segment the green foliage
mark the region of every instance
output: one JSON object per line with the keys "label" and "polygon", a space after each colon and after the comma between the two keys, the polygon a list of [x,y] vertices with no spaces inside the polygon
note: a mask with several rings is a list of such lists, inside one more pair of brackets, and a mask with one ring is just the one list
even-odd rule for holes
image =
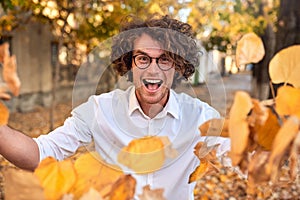
{"label": "green foliage", "polygon": [[264,0],[220,0],[216,1],[204,0],[200,1],[194,0],[190,4],[191,12],[188,20],[196,29],[199,39],[202,40],[204,45],[207,50],[213,49],[216,47],[220,50],[225,52],[228,46],[235,48],[237,40],[245,33],[254,32],[259,35],[263,35],[266,25],[269,23],[275,23],[277,19],[276,18],[277,11],[279,4],[278,0],[268,2]]}

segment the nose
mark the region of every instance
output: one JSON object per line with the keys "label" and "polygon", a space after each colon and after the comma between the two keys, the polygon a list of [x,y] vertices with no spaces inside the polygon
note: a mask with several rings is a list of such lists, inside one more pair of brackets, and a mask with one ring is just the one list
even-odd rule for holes
{"label": "nose", "polygon": [[148,68],[149,71],[152,72],[157,72],[159,69],[160,71],[160,69],[157,62],[157,58],[152,58],[151,62]]}

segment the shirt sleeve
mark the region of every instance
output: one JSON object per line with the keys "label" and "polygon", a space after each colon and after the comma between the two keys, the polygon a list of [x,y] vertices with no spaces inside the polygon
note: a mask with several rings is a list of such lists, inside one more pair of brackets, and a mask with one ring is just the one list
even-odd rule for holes
{"label": "shirt sleeve", "polygon": [[62,126],[58,128],[46,135],[42,135],[34,139],[37,144],[39,148],[40,157],[40,161],[49,156],[53,157],[59,160],[61,160],[73,155],[80,146],[87,145],[92,141],[92,135],[90,129],[90,122],[93,121],[94,103],[93,98],[90,98],[87,102],[79,106],[72,111],[72,116],[66,119],[66,120]]}

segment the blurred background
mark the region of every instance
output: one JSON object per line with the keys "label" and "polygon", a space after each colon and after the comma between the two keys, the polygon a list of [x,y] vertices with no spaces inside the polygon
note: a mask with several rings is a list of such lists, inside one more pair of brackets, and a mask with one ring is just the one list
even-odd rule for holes
{"label": "blurred background", "polygon": [[[77,71],[82,64],[91,62],[96,58],[88,56],[95,47],[108,38],[118,33],[119,25],[123,18],[131,14],[144,18],[153,13],[168,14],[189,23],[193,26],[199,40],[207,53],[202,59],[200,67],[190,81],[193,86],[198,87],[205,84],[208,75],[219,72],[223,78],[232,77],[238,74],[245,73],[249,76],[241,78],[231,86],[242,84],[250,84],[248,88],[252,96],[261,100],[270,98],[270,80],[268,72],[268,63],[275,53],[286,47],[300,42],[300,1],[296,0],[123,0],[119,1],[109,0],[0,0],[0,44],[8,43],[10,54],[16,56],[17,66],[17,72],[21,82],[20,94],[5,103],[9,108],[11,112],[29,112],[39,107],[52,108],[49,112],[52,117],[54,106],[59,103],[72,101],[72,91]],[[254,32],[262,38],[266,52],[264,58],[258,63],[249,64],[238,68],[235,63],[235,52],[237,42],[245,33]],[[118,78],[112,70],[106,70],[100,80],[93,80],[93,70],[89,70],[84,76],[80,78],[82,88],[88,88],[91,81],[99,81],[97,88],[97,93],[107,92],[114,88]],[[108,53],[99,51],[97,55],[100,57]],[[214,65],[206,64],[212,60]]]}

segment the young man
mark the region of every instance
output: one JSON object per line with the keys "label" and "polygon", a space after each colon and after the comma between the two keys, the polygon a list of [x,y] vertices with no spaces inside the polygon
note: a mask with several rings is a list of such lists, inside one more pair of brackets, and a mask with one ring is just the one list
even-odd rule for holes
{"label": "young man", "polygon": [[165,160],[164,165],[150,172],[135,173],[130,171],[137,180],[136,196],[141,193],[143,186],[150,185],[151,189],[162,188],[166,199],[193,199],[194,184],[188,184],[189,176],[200,162],[193,152],[195,146],[201,139],[198,127],[206,121],[219,116],[218,112],[207,104],[182,93],[178,94],[171,88],[176,86],[182,79],[186,79],[192,75],[199,63],[199,48],[194,38],[190,25],[165,16],[158,18],[151,18],[145,21],[137,20],[131,20],[123,26],[120,34],[113,39],[111,60],[114,67],[120,75],[128,75],[134,84],[124,91],[117,89],[112,92],[91,96],[87,102],[74,109],[71,117],[67,119],[63,125],[47,135],[43,135],[35,139],[28,138],[21,133],[6,126],[0,127],[0,153],[10,161],[19,167],[32,170],[38,165],[39,161],[48,156],[54,157],[60,160],[68,157],[75,153],[79,147],[94,141],[96,150],[106,162],[113,164],[120,165],[117,158],[120,150],[132,140],[149,136],[167,136],[172,146],[178,153],[175,158]]}

